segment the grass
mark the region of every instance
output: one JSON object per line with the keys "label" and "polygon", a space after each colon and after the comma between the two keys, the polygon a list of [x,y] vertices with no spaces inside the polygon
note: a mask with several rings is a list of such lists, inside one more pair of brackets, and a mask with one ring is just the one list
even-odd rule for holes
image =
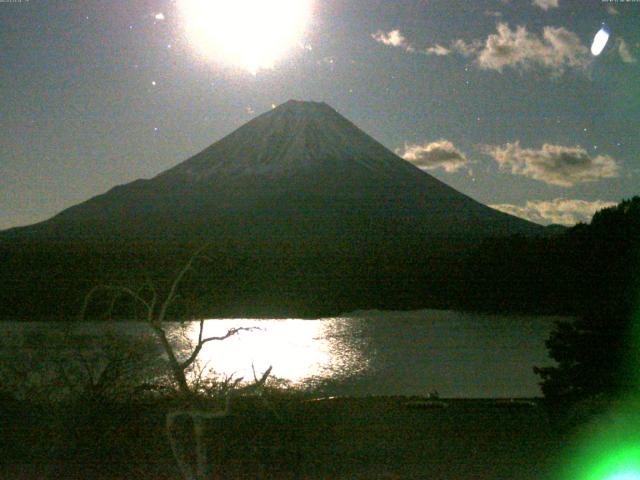
{"label": "grass", "polygon": [[[213,478],[218,479],[509,479],[550,479],[566,436],[553,425],[543,407],[527,407],[482,400],[449,400],[447,408],[408,409],[406,397],[368,397],[310,401],[297,398],[281,398],[273,403],[278,416],[249,400],[239,401],[233,416],[209,422],[206,433]],[[2,479],[128,479],[181,480],[170,451],[164,431],[164,416],[169,407],[166,403],[89,404],[42,406],[4,401],[0,421],[2,461],[0,475]],[[185,421],[178,432],[183,442],[188,442],[189,424]]]}

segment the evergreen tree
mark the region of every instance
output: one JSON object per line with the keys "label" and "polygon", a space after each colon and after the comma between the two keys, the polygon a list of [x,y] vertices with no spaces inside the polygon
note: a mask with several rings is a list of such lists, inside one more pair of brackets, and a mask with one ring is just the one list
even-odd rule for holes
{"label": "evergreen tree", "polygon": [[587,292],[577,292],[584,300],[579,316],[575,321],[558,323],[546,343],[551,357],[557,362],[557,366],[533,369],[542,379],[541,385],[544,395],[551,400],[576,400],[603,393],[619,394],[637,388],[640,377],[640,278],[640,197],[635,197],[618,205],[596,213],[590,225],[580,225],[569,231],[563,240],[565,249],[579,249],[582,253],[582,263],[579,269],[584,277],[575,284],[584,288]]}

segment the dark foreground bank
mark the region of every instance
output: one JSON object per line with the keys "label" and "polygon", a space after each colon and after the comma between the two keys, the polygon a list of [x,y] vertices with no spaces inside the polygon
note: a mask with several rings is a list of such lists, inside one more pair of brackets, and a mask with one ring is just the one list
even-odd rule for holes
{"label": "dark foreground bank", "polygon": [[[276,399],[270,402],[271,409],[251,399],[239,401],[229,417],[208,421],[205,434],[212,479],[252,478],[279,479],[543,479],[553,478],[567,435],[543,406],[526,402],[475,400],[453,400],[431,403],[404,397],[371,397],[314,401],[299,399]],[[169,445],[165,430],[165,414],[174,407],[166,402],[102,403],[96,401],[44,406],[6,400],[2,404],[0,423],[1,479],[182,479]],[[188,436],[192,426],[185,420],[174,432],[187,451],[193,450]]]}

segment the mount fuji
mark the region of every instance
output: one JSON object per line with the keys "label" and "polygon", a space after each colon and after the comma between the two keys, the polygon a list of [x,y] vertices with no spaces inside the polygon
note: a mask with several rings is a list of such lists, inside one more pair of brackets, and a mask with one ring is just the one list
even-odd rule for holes
{"label": "mount fuji", "polygon": [[18,238],[92,240],[190,240],[250,237],[266,240],[336,241],[335,236],[357,238],[385,235],[400,236],[406,239],[473,238],[518,233],[529,234],[541,231],[542,227],[487,207],[453,189],[399,157],[369,136],[326,104],[292,100],[259,116],[191,158],[151,179],[139,180],[120,186],[64,211],[49,220],[30,226],[0,232],[0,239]]}
{"label": "mount fuji", "polygon": [[290,101],[254,119],[191,158],[150,179],[132,181],[72,207],[43,222],[0,232],[0,317],[33,319],[45,316],[66,319],[80,311],[82,296],[94,285],[108,281],[143,286],[147,274],[168,279],[198,245],[210,244],[212,262],[199,264],[189,287],[208,303],[197,311],[209,316],[317,316],[363,308],[454,308],[465,301],[473,281],[465,265],[466,255],[482,241],[497,236],[543,234],[543,227],[489,208],[450,187],[393,153],[324,103]]}

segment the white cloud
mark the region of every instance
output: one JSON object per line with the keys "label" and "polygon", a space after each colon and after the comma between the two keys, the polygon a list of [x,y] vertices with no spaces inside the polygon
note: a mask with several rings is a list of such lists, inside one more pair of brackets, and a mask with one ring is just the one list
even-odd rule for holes
{"label": "white cloud", "polygon": [[420,145],[418,144],[405,146],[405,150],[401,157],[422,169],[429,170],[440,168],[449,173],[455,172],[465,167],[468,163],[466,156],[448,140],[442,139],[435,142],[427,143]]}
{"label": "white cloud", "polygon": [[551,8],[558,8],[559,4],[559,0],[533,0],[532,4],[546,11]]}
{"label": "white cloud", "polygon": [[475,40],[469,43],[468,43],[461,39],[458,39],[451,43],[451,49],[466,57],[474,55],[482,48],[483,44],[481,40]]}
{"label": "white cloud", "polygon": [[414,47],[409,43],[400,31],[396,29],[388,32],[381,31],[371,34],[372,38],[376,41],[385,45],[404,49],[405,51],[412,52],[414,51]]}
{"label": "white cloud", "polygon": [[[428,55],[444,56],[456,53],[465,57],[475,57],[475,63],[481,69],[501,72],[507,67],[515,69],[526,70],[536,67],[548,69],[555,75],[562,75],[567,68],[585,68],[593,62],[589,49],[575,33],[562,27],[544,27],[541,35],[530,32],[523,26],[518,26],[512,30],[508,24],[500,22],[496,28],[496,33],[490,34],[484,41],[478,39],[468,42],[462,39],[456,39],[447,46],[438,43],[419,51]],[[385,45],[403,49],[408,52],[418,51],[407,40],[399,30],[392,30],[388,32],[379,31],[371,35],[374,40]],[[625,43],[619,50],[631,54]]]}
{"label": "white cloud", "polygon": [[500,170],[542,181],[548,184],[564,187],[571,187],[576,184],[596,181],[605,178],[617,177],[619,172],[619,166],[613,158],[607,155],[590,156],[586,150],[579,146],[570,147],[558,145],[544,144],[541,149],[523,149],[517,140],[515,143],[508,143],[503,146],[487,146],[482,150],[493,157],[499,166]]}
{"label": "white cloud", "polygon": [[530,32],[523,26],[519,26],[512,30],[506,23],[498,23],[497,28],[497,33],[489,35],[482,49],[478,54],[477,59],[478,66],[482,69],[489,69],[501,72],[506,67],[525,69],[535,66],[547,68],[558,74],[562,74],[566,67],[586,67],[591,61],[589,50],[580,40],[576,34],[562,27],[544,27],[542,37]]}
{"label": "white cloud", "polygon": [[427,48],[424,53],[430,54],[434,54],[438,56],[445,56],[449,54],[450,50],[442,45],[436,44],[435,46]]}
{"label": "white cloud", "polygon": [[625,63],[636,63],[637,61],[636,57],[632,54],[626,42],[622,39],[618,39],[618,52],[622,61]]}
{"label": "white cloud", "polygon": [[489,205],[490,207],[537,223],[548,224],[552,223],[566,225],[574,225],[580,222],[589,222],[594,214],[599,210],[616,205],[616,202],[611,202],[599,200],[591,201],[558,198],[548,201],[527,201],[525,206],[509,204],[499,204]]}
{"label": "white cloud", "polygon": [[457,53],[465,57],[469,57],[475,55],[483,46],[482,42],[478,40],[468,43],[461,39],[454,40],[448,48],[436,43],[435,46],[425,49],[425,54],[434,54],[440,56],[448,55],[452,53]]}

